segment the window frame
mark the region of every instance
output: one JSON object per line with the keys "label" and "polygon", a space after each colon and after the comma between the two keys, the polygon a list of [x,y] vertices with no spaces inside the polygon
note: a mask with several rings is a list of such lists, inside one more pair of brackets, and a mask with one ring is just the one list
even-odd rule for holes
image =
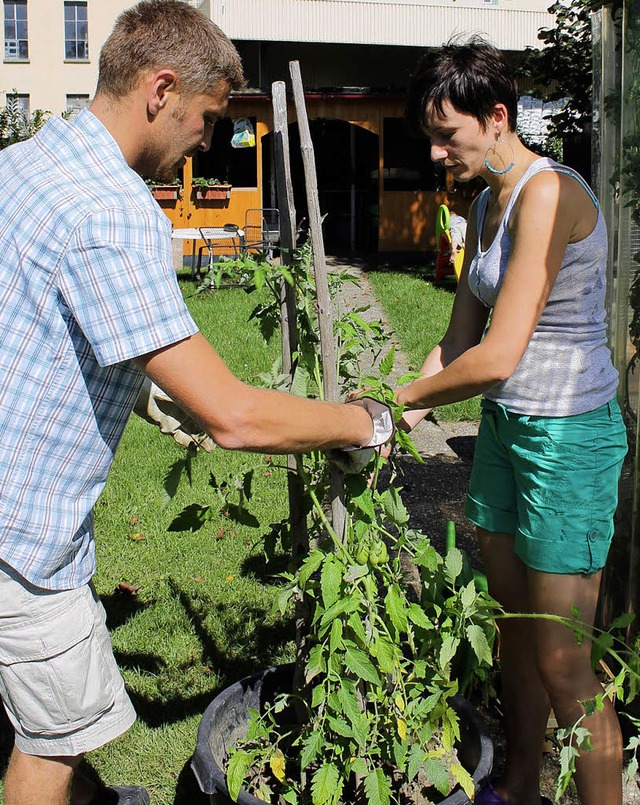
{"label": "window frame", "polygon": [[[64,62],[85,62],[89,61],[88,23],[88,4],[86,0],[64,0]],[[79,27],[84,23],[86,36],[80,39]],[[73,27],[73,37],[68,36],[68,25]],[[78,13],[80,9],[84,9],[84,19],[79,18]],[[69,20],[67,12],[73,9],[73,18]],[[75,55],[69,52],[71,46]],[[82,50],[84,51],[83,55],[79,55]]]}
{"label": "window frame", "polygon": [[[29,60],[28,16],[27,0],[3,0],[3,24],[4,46],[4,62],[24,62]],[[12,25],[15,36],[11,37],[7,36],[7,25]],[[18,16],[18,8],[24,8],[24,18]],[[9,42],[14,43],[15,52],[10,52],[8,46]],[[9,19],[7,12],[10,7],[13,12],[13,16]],[[20,26],[24,25],[24,37],[20,36]],[[22,44],[24,47],[24,52],[20,53]]]}

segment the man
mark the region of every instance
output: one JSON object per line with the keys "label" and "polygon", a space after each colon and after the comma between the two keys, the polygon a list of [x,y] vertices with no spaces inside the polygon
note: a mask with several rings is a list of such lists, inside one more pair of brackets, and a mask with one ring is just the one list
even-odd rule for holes
{"label": "man", "polygon": [[183,302],[172,265],[169,222],[153,200],[141,177],[168,180],[196,151],[209,149],[214,123],[225,113],[229,92],[244,84],[239,56],[222,31],[181,0],[145,0],[120,16],[101,54],[97,92],[91,107],[71,122],[53,118],[34,138],[2,151],[0,163],[0,463],[0,694],[17,735],[5,782],[5,805],[80,805],[117,802],[133,805],[150,802],[142,787],[99,788],[75,771],[83,755],[127,730],[136,717],[114,660],[102,608],[90,583],[95,568],[92,511],[145,374],[170,395],[223,448],[282,453],[374,443],[372,419],[364,407],[316,402],[248,386],[236,379],[196,328]]}

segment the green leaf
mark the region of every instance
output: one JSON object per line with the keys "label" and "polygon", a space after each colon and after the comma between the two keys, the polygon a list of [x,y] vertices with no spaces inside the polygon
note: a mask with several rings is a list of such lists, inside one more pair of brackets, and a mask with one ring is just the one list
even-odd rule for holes
{"label": "green leaf", "polygon": [[351,727],[342,719],[327,715],[327,722],[329,726],[334,732],[343,737],[350,738],[353,736]]}
{"label": "green leaf", "polygon": [[343,633],[343,624],[341,620],[337,619],[332,622],[329,646],[330,653],[333,654],[342,649],[343,645],[342,637]]}
{"label": "green leaf", "polygon": [[356,648],[348,647],[345,653],[345,663],[350,671],[358,678],[367,681],[374,685],[379,686],[381,682],[379,675],[373,664],[364,652]]}
{"label": "green leaf", "polygon": [[315,730],[305,739],[300,757],[301,768],[305,769],[320,756],[323,742],[323,734],[320,730]]}
{"label": "green leaf", "polygon": [[443,763],[434,758],[425,758],[423,765],[424,772],[431,783],[441,794],[445,796],[449,793],[450,787],[450,782],[447,770]]}
{"label": "green leaf", "polygon": [[409,521],[409,514],[400,497],[398,490],[394,487],[389,487],[384,493],[382,497],[382,504],[386,515],[390,521],[397,525],[402,525]]}
{"label": "green leaf", "polygon": [[364,780],[364,787],[368,805],[389,805],[391,792],[389,782],[382,769],[376,768],[367,775]]}
{"label": "green leaf", "polygon": [[325,763],[314,773],[311,786],[313,805],[331,805],[338,801],[342,788],[342,784],[337,767],[332,763]]}
{"label": "green leaf", "polygon": [[166,530],[173,532],[187,531],[188,530],[194,532],[200,529],[214,515],[210,506],[201,506],[198,504],[191,504],[184,509],[170,524]]}
{"label": "green leaf", "polygon": [[410,782],[417,776],[418,772],[422,766],[425,758],[425,754],[420,744],[413,744],[410,748],[407,760],[407,776]]}
{"label": "green leaf", "polygon": [[380,669],[382,673],[391,674],[395,670],[396,664],[396,657],[397,647],[385,638],[379,638],[373,642],[370,648],[372,655],[376,657]]}
{"label": "green leaf", "polygon": [[419,604],[413,603],[409,605],[408,616],[410,621],[420,628],[429,631],[433,630],[436,626],[435,622],[428,618],[423,609]]}
{"label": "green leaf", "polygon": [[406,432],[400,428],[397,428],[395,436],[396,440],[402,452],[405,452],[412,456],[417,462],[424,463],[424,460],[418,451],[411,436]]}
{"label": "green leaf", "polygon": [[317,675],[326,671],[326,660],[324,652],[324,646],[321,644],[317,644],[310,649],[305,671],[305,680],[307,684]]}
{"label": "green leaf", "polygon": [[615,618],[610,627],[609,626],[610,631],[626,628],[628,626],[635,620],[635,614],[627,612]]}
{"label": "green leaf", "polygon": [[458,783],[462,788],[469,799],[472,799],[475,791],[475,788],[472,776],[469,773],[460,763],[452,763],[450,767],[450,772]]}
{"label": "green leaf", "polygon": [[408,624],[407,619],[407,606],[406,601],[398,585],[394,583],[389,590],[385,598],[385,609],[391,621],[399,632],[406,632]]}
{"label": "green leaf", "polygon": [[326,609],[330,607],[338,600],[342,581],[342,567],[340,563],[329,556],[323,565],[321,576],[321,587],[323,603]]}
{"label": "green leaf", "polygon": [[446,667],[450,662],[456,653],[459,643],[459,638],[458,638],[450,634],[445,636],[444,640],[443,640],[439,655],[439,663],[442,668]]}
{"label": "green leaf", "polygon": [[245,780],[246,772],[255,759],[255,754],[242,750],[238,750],[231,755],[228,761],[227,766],[226,781],[229,794],[232,800],[237,801],[240,791]]}
{"label": "green leaf", "polygon": [[393,368],[395,363],[395,345],[392,345],[390,350],[379,363],[379,370],[380,374],[384,377],[388,376]]}
{"label": "green leaf", "polygon": [[456,547],[452,547],[447,553],[444,560],[446,574],[449,581],[452,583],[456,580],[462,571],[463,565],[462,552]]}
{"label": "green leaf", "polygon": [[490,666],[492,663],[492,652],[483,629],[478,624],[469,624],[466,629],[466,635],[479,662],[484,663]]}
{"label": "green leaf", "polygon": [[304,589],[308,580],[311,576],[321,565],[324,559],[324,554],[318,550],[314,550],[304,561],[298,573],[298,583],[300,588]]}

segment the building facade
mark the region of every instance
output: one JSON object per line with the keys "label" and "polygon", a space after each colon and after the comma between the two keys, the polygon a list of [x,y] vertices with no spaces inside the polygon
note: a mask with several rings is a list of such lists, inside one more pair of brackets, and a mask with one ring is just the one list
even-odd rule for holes
{"label": "building facade", "polygon": [[[455,36],[481,35],[505,51],[515,66],[524,48],[538,46],[538,29],[553,26],[553,18],[546,10],[546,0],[285,0],[191,0],[191,4],[219,25],[235,43],[243,59],[249,88],[231,98],[226,119],[217,125],[211,151],[190,161],[179,178],[183,189],[177,199],[160,202],[175,226],[215,226],[233,222],[242,225],[246,209],[275,206],[275,179],[271,149],[273,125],[270,95],[273,80],[289,81],[289,62],[300,62],[316,156],[321,211],[325,214],[325,238],[328,251],[424,251],[434,248],[435,212],[443,201],[464,215],[470,199],[429,161],[428,143],[411,138],[403,124],[404,93],[416,61],[427,50]],[[4,0],[4,57],[0,74],[0,91],[25,110],[72,111],[88,104],[95,89],[99,51],[117,15],[132,2],[124,0]],[[290,134],[295,201],[299,219],[306,216],[306,200],[295,116],[291,113]],[[191,184],[194,177],[215,178],[232,185],[231,192],[222,200],[202,201]],[[255,135],[255,147],[233,148],[234,125],[249,127]]]}

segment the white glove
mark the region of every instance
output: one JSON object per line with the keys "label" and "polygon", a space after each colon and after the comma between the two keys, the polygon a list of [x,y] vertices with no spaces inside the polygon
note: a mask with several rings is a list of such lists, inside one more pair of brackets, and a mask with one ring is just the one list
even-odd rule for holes
{"label": "white glove", "polygon": [[169,435],[182,447],[187,447],[192,444],[203,449],[207,452],[211,452],[215,446],[215,442],[207,435],[203,433],[202,428],[161,389],[149,379],[145,377],[142,388],[133,408],[134,412],[150,423],[159,426],[161,433]]}
{"label": "white glove", "polygon": [[396,431],[391,410],[388,405],[369,397],[361,397],[353,400],[349,400],[347,404],[357,404],[364,408],[371,417],[373,424],[373,434],[366,446],[349,446],[327,452],[328,459],[347,474],[356,474],[361,472],[370,462],[374,454],[376,447],[381,447],[391,439]]}

